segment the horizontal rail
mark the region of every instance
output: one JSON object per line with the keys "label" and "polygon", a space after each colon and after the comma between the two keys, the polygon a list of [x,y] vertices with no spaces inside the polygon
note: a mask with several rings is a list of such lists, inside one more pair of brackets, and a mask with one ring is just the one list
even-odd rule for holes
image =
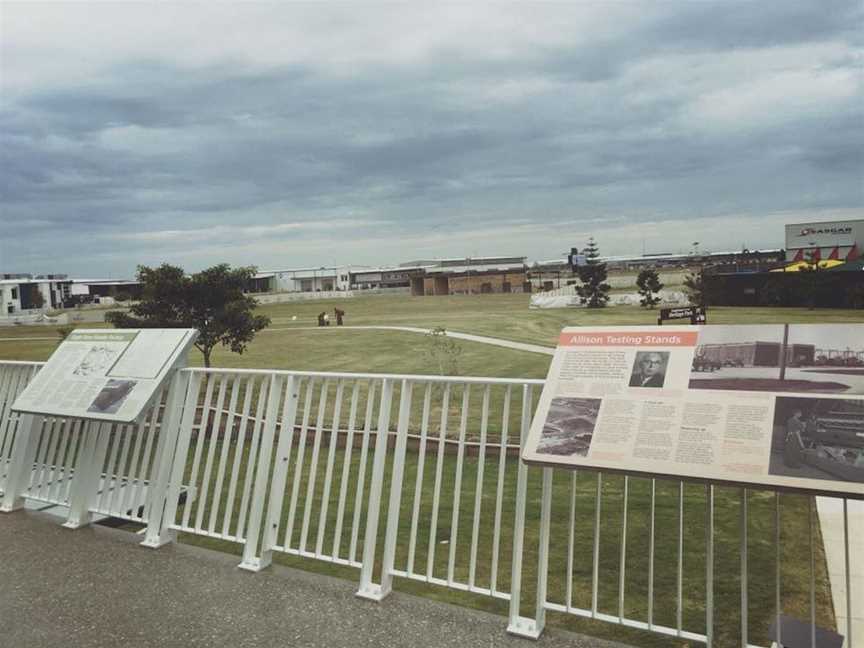
{"label": "horizontal rail", "polygon": [[298,370],[251,369],[190,367],[181,370],[188,373],[211,374],[217,375],[226,374],[267,376],[273,375],[307,377],[328,379],[388,379],[393,381],[430,382],[439,383],[509,385],[530,385],[541,386],[545,383],[545,379],[532,379],[481,377],[404,374],[364,373],[348,372],[322,372]]}

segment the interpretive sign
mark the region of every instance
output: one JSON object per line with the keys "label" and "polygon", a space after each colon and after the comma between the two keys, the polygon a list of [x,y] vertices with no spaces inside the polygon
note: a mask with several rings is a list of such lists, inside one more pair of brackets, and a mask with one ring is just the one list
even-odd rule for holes
{"label": "interpretive sign", "polygon": [[567,328],[563,330],[522,456],[526,462],[689,478],[864,497],[864,324],[806,325],[772,325]]}
{"label": "interpretive sign", "polygon": [[13,404],[14,411],[127,423],[137,420],[163,385],[171,369],[184,357],[199,334],[193,329],[78,329],[69,334]]}
{"label": "interpretive sign", "polygon": [[701,306],[688,306],[686,307],[677,307],[661,308],[657,323],[658,325],[662,325],[664,321],[671,320],[680,320],[685,319],[690,320],[691,324],[707,324],[707,316],[705,308]]}

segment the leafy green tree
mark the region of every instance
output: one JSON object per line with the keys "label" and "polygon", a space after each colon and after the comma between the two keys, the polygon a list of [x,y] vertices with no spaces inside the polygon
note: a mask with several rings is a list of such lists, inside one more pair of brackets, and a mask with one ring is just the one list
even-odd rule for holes
{"label": "leafy green tree", "polygon": [[195,345],[203,355],[205,367],[210,367],[212,350],[219,344],[241,355],[257,332],[270,324],[269,317],[254,314],[257,301],[244,293],[244,288],[257,270],[253,267],[230,268],[229,264],[220,264],[187,277],[181,267],[164,264],[155,268],[140,265],[136,276],[143,287],[140,300],[129,308],[129,312],[113,311],[106,313],[106,320],[119,328],[196,328],[200,333]]}
{"label": "leafy green tree", "polygon": [[577,271],[581,284],[577,286],[576,290],[582,301],[590,308],[596,308],[605,307],[609,297],[610,286],[606,281],[608,274],[606,264],[599,261],[599,249],[592,236],[584,250],[586,261],[585,265],[579,266]]}
{"label": "leafy green tree", "polygon": [[643,268],[637,277],[636,283],[640,297],[640,304],[644,307],[653,309],[660,301],[660,298],[658,294],[663,287],[656,269],[652,268]]}

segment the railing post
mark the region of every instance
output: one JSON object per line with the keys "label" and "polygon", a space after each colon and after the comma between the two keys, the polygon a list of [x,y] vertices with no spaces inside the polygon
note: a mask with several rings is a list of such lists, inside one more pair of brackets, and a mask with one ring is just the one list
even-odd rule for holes
{"label": "railing post", "polygon": [[300,380],[291,374],[288,378],[285,390],[285,398],[282,414],[282,420],[277,445],[273,476],[263,533],[261,553],[261,560],[270,563],[272,559],[272,549],[277,543],[279,524],[281,517],[294,434],[294,424],[299,401],[300,387]]}
{"label": "railing post", "polygon": [[24,502],[22,495],[28,485],[32,472],[39,441],[39,417],[32,414],[25,414],[17,415],[17,427],[13,420],[16,414],[10,413],[6,443],[12,443],[12,435],[14,435],[14,444],[8,468],[6,484],[3,497],[0,501],[0,512],[8,513],[23,508]]}
{"label": "railing post", "polygon": [[389,423],[393,389],[392,379],[383,378],[378,420],[378,426],[371,479],[360,578],[360,585],[357,593],[358,597],[379,601],[386,595],[378,584],[373,583],[373,578],[380,508],[384,477],[389,433]]}
{"label": "railing post", "polygon": [[400,405],[397,426],[397,436],[395,445],[390,496],[386,526],[385,545],[383,559],[380,592],[380,599],[392,592],[392,571],[394,567],[395,555],[399,523],[405,460],[407,445],[407,438],[411,409],[413,383],[404,379],[401,384]]}
{"label": "railing post", "polygon": [[526,507],[528,467],[521,460],[521,452],[524,447],[532,417],[533,391],[530,385],[524,385],[523,392],[520,443],[520,457],[518,464],[515,509],[515,518],[511,578],[511,594],[508,626],[507,631],[512,634],[534,639],[538,638],[543,629],[541,625],[538,629],[537,620],[520,616],[522,568],[522,559],[524,544],[525,518]]}
{"label": "railing post", "polygon": [[201,378],[199,373],[194,373],[183,382],[186,388],[178,391],[178,396],[183,393],[182,408],[175,408],[171,417],[175,422],[179,417],[179,426],[176,439],[176,449],[172,457],[165,457],[166,469],[170,470],[170,476],[166,484],[162,486],[162,494],[155,493],[153,497],[165,501],[162,516],[150,516],[145,539],[141,544],[146,547],[155,548],[162,546],[161,539],[173,537],[171,526],[176,515],[182,481],[186,466],[186,457],[189,447],[192,428],[196,414],[198,397],[200,392]]}
{"label": "railing post", "polygon": [[[176,454],[180,423],[187,394],[190,378],[188,373],[178,368],[171,379],[163,417],[161,422],[154,461],[155,471],[151,470],[149,486],[145,502],[144,517],[147,522],[145,538],[140,545],[151,548],[158,548],[176,539],[176,533],[168,528],[164,516],[167,500],[168,484]],[[154,404],[154,416],[158,415],[159,402]]]}
{"label": "railing post", "polygon": [[256,572],[266,568],[272,562],[272,551],[263,551],[258,555],[258,542],[261,535],[262,520],[268,484],[268,479],[279,406],[283,387],[283,377],[275,373],[270,376],[265,418],[259,450],[250,508],[250,513],[242,559],[238,566],[245,570]]}
{"label": "railing post", "polygon": [[83,442],[75,468],[75,474],[71,485],[69,515],[63,526],[67,528],[74,529],[89,525],[91,521],[90,505],[98,492],[104,462],[112,427],[111,423],[88,421],[86,425],[87,439]]}

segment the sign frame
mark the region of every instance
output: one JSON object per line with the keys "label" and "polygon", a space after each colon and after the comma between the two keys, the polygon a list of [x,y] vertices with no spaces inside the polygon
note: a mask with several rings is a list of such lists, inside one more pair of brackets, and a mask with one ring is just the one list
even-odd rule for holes
{"label": "sign frame", "polygon": [[[564,328],[521,455],[526,464],[554,468],[576,469],[779,491],[864,499],[861,458],[864,452],[864,349],[859,351],[853,371],[844,372],[852,386],[849,394],[798,390],[800,375],[831,379],[837,368],[810,364],[796,366],[794,358],[803,344],[791,344],[789,325],[695,326]],[[727,375],[763,374],[765,369],[742,370],[730,363],[717,375],[702,374],[705,363],[696,363],[697,345],[704,352],[702,340],[723,335],[730,327],[729,339],[740,337],[738,329],[770,329],[782,338],[776,370],[780,381],[789,380],[781,389],[730,387]],[[797,472],[787,463],[786,448],[789,427],[797,428],[803,412],[824,414],[827,421],[838,412],[849,417],[846,436],[822,437],[798,436],[817,443],[806,450],[802,441],[803,469]],[[619,369],[617,380],[591,380],[583,366],[596,366],[600,376],[612,375],[601,363],[636,368],[640,355],[654,363],[663,356],[669,378],[666,385],[650,377],[636,379]],[[667,451],[636,439],[651,423],[670,438]],[[793,340],[817,334],[813,325],[793,325]],[[826,326],[855,327],[849,335],[864,340],[864,324]],[[699,421],[699,407],[715,407]],[[738,417],[749,410],[751,419]],[[751,378],[738,378],[742,386]],[[710,380],[721,379],[714,388]]]}
{"label": "sign frame", "polygon": [[185,366],[187,354],[198,337],[197,329],[145,329],[77,329],[64,339],[45,364],[11,406],[10,410],[17,413],[82,419],[107,423],[130,424],[140,420],[176,370]]}

